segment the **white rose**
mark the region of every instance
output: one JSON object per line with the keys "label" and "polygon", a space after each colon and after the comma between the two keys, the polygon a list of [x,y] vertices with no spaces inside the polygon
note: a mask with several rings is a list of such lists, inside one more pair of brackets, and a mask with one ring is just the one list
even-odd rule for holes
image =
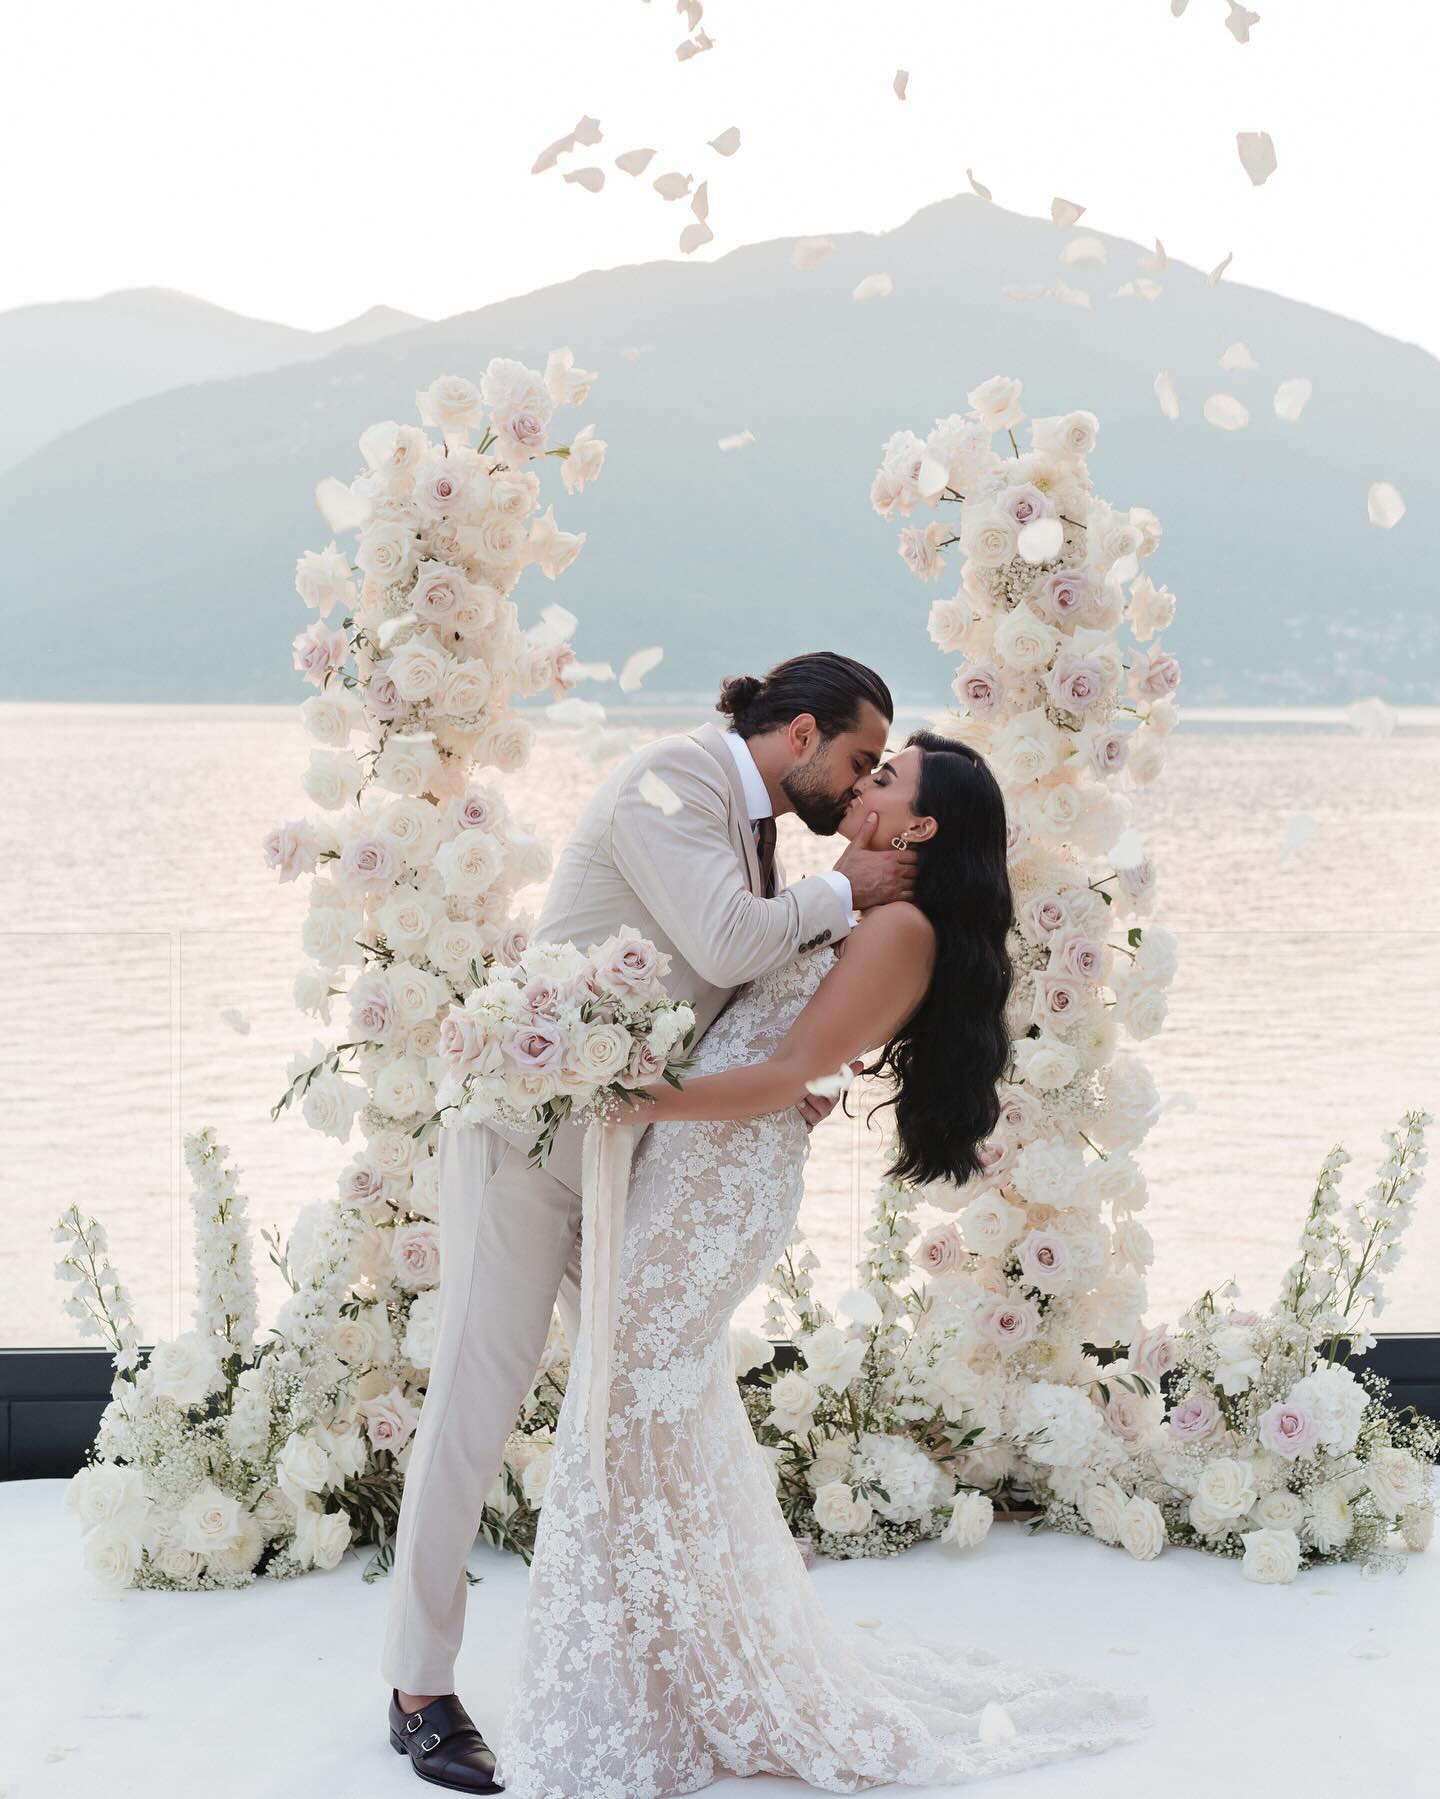
{"label": "white rose", "polygon": [[794,1370],[778,1377],[770,1387],[771,1419],[781,1430],[788,1430],[807,1419],[813,1413],[819,1397],[817,1390],[804,1376]]}
{"label": "white rose", "polygon": [[962,1549],[974,1547],[987,1535],[993,1521],[994,1509],[992,1500],[984,1493],[968,1490],[957,1495],[948,1520],[940,1538],[941,1542]]}
{"label": "white rose", "polygon": [[1088,456],[1094,449],[1098,440],[1099,423],[1095,415],[1087,411],[1076,411],[1060,417],[1033,419],[1031,426],[1031,441],[1035,452],[1064,460],[1072,460]]}
{"label": "white rose", "polygon": [[217,1338],[191,1331],[173,1339],[159,1341],[153,1349],[147,1365],[153,1393],[172,1399],[180,1406],[200,1405],[223,1385],[223,1372],[220,1362]]}
{"label": "white rose", "polygon": [[143,1476],[138,1468],[107,1463],[99,1463],[79,1469],[67,1486],[64,1503],[66,1508],[76,1516],[85,1532],[105,1525],[121,1536],[139,1535],[151,1505],[145,1494]]}
{"label": "white rose", "polygon": [[178,1516],[181,1546],[206,1556],[231,1548],[240,1532],[241,1507],[234,1497],[223,1492],[212,1482],[206,1482],[180,1509]]}
{"label": "white rose", "polygon": [[528,1461],[521,1476],[521,1485],[527,1503],[537,1509],[541,1507],[549,1481],[554,1451],[543,1451]]}
{"label": "white rose", "polygon": [[83,1560],[87,1573],[104,1587],[117,1591],[132,1585],[141,1562],[142,1542],[139,1535],[106,1524],[89,1531],[83,1539]]}
{"label": "white rose", "polygon": [[1384,1513],[1394,1516],[1423,1501],[1427,1490],[1427,1480],[1419,1462],[1407,1452],[1394,1447],[1384,1447],[1376,1451],[1365,1466],[1364,1475],[1367,1487]]}
{"label": "white rose", "polygon": [[456,897],[473,898],[481,896],[498,880],[504,869],[504,848],[498,839],[480,831],[463,831],[440,846],[433,863],[442,878],[445,892]]}
{"label": "white rose", "polygon": [[296,589],[304,603],[325,618],[336,604],[348,610],[355,598],[348,555],[340,553],[333,540],[323,552],[305,552],[296,562]]}
{"label": "white rose", "polygon": [[1023,383],[1012,378],[997,375],[986,380],[968,394],[967,398],[978,419],[981,428],[988,433],[1011,428],[1022,420],[1024,416],[1020,403]]}
{"label": "white rose", "polygon": [[838,1534],[856,1534],[868,1529],[872,1521],[872,1507],[865,1497],[854,1494],[845,1480],[834,1480],[821,1485],[815,1492],[814,1510],[817,1523],[821,1529]]}
{"label": "white rose", "polygon": [[1130,1498],[1125,1505],[1120,1528],[1120,1543],[1136,1560],[1149,1560],[1159,1555],[1167,1540],[1168,1535],[1163,1514],[1155,1501],[1137,1495]]}
{"label": "white rose", "polygon": [[383,1065],[374,1076],[373,1102],[377,1109],[395,1119],[409,1119],[422,1111],[428,1116],[433,1109],[434,1091],[423,1064],[406,1055]]}
{"label": "white rose", "polygon": [[992,652],[1009,668],[1021,671],[1033,671],[1045,669],[1059,646],[1059,634],[1026,604],[1021,604],[1001,618],[993,631]]}
{"label": "white rose", "polygon": [[306,1504],[308,1496],[324,1492],[331,1484],[334,1471],[332,1462],[326,1447],[311,1437],[292,1432],[276,1461],[276,1484],[298,1509]]}
{"label": "white rose", "polygon": [[1116,1482],[1108,1480],[1094,1483],[1085,1490],[1081,1498],[1079,1507],[1081,1514],[1092,1533],[1102,1542],[1114,1544],[1120,1541],[1128,1497]]}
{"label": "white rose", "polygon": [[1039,1037],[1018,1039],[1014,1045],[1017,1072],[1021,1080],[1043,1090],[1052,1090],[1065,1086],[1074,1076],[1078,1068],[1078,1061],[1073,1047],[1042,1031]]}
{"label": "white rose", "polygon": [[1248,1516],[1248,1522],[1257,1527],[1297,1531],[1304,1520],[1305,1510],[1303,1503],[1297,1495],[1283,1488],[1276,1488],[1260,1496]]}
{"label": "white rose", "polygon": [[398,585],[407,579],[416,565],[418,554],[417,540],[412,530],[397,520],[380,519],[368,525],[361,531],[355,560],[362,571],[381,586]]}
{"label": "white rose", "polygon": [[1245,1548],[1242,1570],[1247,1579],[1266,1584],[1285,1583],[1294,1579],[1299,1567],[1300,1545],[1294,1530],[1286,1528],[1262,1528],[1243,1533]]}
{"label": "white rose", "polygon": [[586,425],[572,440],[568,457],[562,459],[561,466],[562,481],[567,491],[572,493],[582,491],[586,484],[596,478],[602,470],[607,446],[606,442],[595,437],[593,425]]}
{"label": "white rose", "polygon": [[1199,1479],[1196,1496],[1213,1516],[1230,1519],[1238,1518],[1249,1510],[1257,1495],[1254,1473],[1249,1465],[1229,1457],[1218,1457],[1207,1463]]}
{"label": "white rose", "polygon": [[841,1392],[859,1372],[868,1346],[864,1339],[847,1337],[837,1325],[829,1324],[799,1338],[799,1346],[805,1360],[806,1372],[816,1384]]}
{"label": "white rose", "polygon": [[481,393],[472,382],[462,376],[439,376],[426,391],[416,393],[416,402],[423,424],[444,430],[447,434],[462,435],[480,422],[483,415]]}
{"label": "white rose", "polygon": [[956,1223],[968,1251],[983,1256],[1000,1256],[1017,1239],[1024,1224],[1024,1214],[1000,1195],[994,1192],[976,1196],[957,1216]]}
{"label": "white rose", "polygon": [[592,1085],[607,1085],[624,1074],[628,1065],[632,1041],[628,1031],[619,1025],[598,1023],[579,1027],[573,1042],[569,1062],[575,1073],[586,1083]]}

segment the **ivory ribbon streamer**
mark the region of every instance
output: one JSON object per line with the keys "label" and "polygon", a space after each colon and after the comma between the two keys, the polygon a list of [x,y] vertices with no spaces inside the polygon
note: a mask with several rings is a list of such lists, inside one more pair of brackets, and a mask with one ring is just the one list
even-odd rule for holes
{"label": "ivory ribbon streamer", "polygon": [[612,1352],[619,1258],[624,1234],[625,1207],[637,1131],[634,1126],[589,1124],[582,1149],[582,1253],[580,1334],[589,1347],[584,1417],[592,1479],[607,1517],[611,1509],[606,1463]]}

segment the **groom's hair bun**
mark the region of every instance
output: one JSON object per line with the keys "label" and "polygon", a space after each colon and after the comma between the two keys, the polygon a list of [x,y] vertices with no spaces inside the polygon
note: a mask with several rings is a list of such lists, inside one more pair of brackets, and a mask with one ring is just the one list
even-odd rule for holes
{"label": "groom's hair bun", "polygon": [[721,692],[715,709],[730,720],[737,727],[747,711],[763,690],[765,683],[756,677],[745,675],[726,678],[722,683]]}
{"label": "groom's hair bun", "polygon": [[879,675],[854,659],[825,650],[795,657],[774,666],[762,680],[751,676],[730,677],[723,682],[716,710],[730,719],[736,732],[744,739],[789,725],[795,717],[808,713],[815,717],[826,740],[857,727],[862,702],[874,706],[886,720],[894,720],[894,707],[890,691]]}

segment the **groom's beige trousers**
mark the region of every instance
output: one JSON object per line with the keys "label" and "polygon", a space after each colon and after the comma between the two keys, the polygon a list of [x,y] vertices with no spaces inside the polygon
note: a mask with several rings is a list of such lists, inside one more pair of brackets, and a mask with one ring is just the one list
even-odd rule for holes
{"label": "groom's beige trousers", "polygon": [[405,1476],[381,1669],[388,1684],[409,1694],[447,1694],[455,1690],[454,1672],[465,1620],[467,1555],[477,1535],[486,1494],[502,1466],[505,1444],[542,1356],[557,1298],[568,1341],[577,1340],[580,1272],[580,1195],[548,1171],[529,1168],[524,1151],[481,1124],[441,1132],[438,1203],[442,1274],[435,1343],[425,1397]]}

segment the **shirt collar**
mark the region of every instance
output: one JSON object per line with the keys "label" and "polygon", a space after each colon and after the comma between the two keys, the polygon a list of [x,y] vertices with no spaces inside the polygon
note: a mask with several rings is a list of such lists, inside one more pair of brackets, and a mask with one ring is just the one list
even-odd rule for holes
{"label": "shirt collar", "polygon": [[773,816],[773,809],[767,789],[746,741],[736,731],[730,730],[723,733],[724,740],[738,769],[751,823]]}

